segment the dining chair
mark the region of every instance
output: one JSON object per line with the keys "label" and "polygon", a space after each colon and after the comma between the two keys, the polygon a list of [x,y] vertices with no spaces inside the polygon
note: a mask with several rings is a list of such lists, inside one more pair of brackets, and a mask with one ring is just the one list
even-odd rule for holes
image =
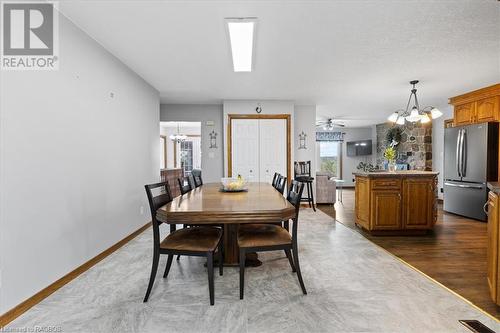
{"label": "dining chair", "polygon": [[196,188],[202,185],[203,185],[202,177],[201,174],[201,170],[199,169],[193,169],[191,173],[192,177],[193,177],[194,187]]}
{"label": "dining chair", "polygon": [[313,208],[313,211],[316,211],[314,200],[313,189],[312,184],[315,178],[311,176],[311,161],[294,161],[294,179],[298,181],[306,184],[307,192],[307,197],[303,197],[300,201],[308,202],[309,206]]}
{"label": "dining chair", "polygon": [[[186,177],[182,178],[177,178],[181,194],[182,195],[183,195],[191,191],[192,189],[191,182],[189,181],[189,177]],[[184,184],[187,183],[186,185]]]}
{"label": "dining chair", "polygon": [[287,178],[281,175],[279,175],[278,178],[276,188],[281,194],[283,194],[286,187],[286,184]]}
{"label": "dining chair", "polygon": [[[282,227],[274,224],[241,224],[239,228],[237,238],[239,249],[240,287],[240,299],[243,299],[244,291],[245,257],[247,252],[254,252],[269,251],[284,250],[293,272],[296,272],[303,294],[307,294],[302,277],[300,269],[298,253],[297,236],[299,210],[304,184],[294,180],[291,182],[287,196],[287,200],[295,207],[295,215],[292,219],[292,234],[290,235],[289,231]],[[290,250],[293,254],[293,258],[290,252]]]}
{"label": "dining chair", "polygon": [[276,188],[278,177],[279,179],[280,174],[276,172],[275,171],[272,181],[272,185],[275,189]]}
{"label": "dining chair", "polygon": [[[181,178],[178,178],[179,190],[180,188],[181,195],[183,195],[190,192],[192,190],[192,186],[189,177],[185,177]],[[188,226],[189,225],[183,224],[183,228],[187,228]],[[180,259],[180,255],[177,255],[176,261]],[[186,185],[184,184],[187,183]]]}
{"label": "dining chair", "polygon": [[150,278],[146,293],[143,302],[147,302],[156,276],[160,255],[164,254],[168,255],[167,263],[164,271],[163,278],[167,277],[171,266],[174,255],[201,256],[207,258],[207,264],[209,288],[210,304],[214,306],[214,283],[213,258],[218,248],[219,274],[223,276],[223,234],[222,229],[210,227],[193,227],[176,230],[175,224],[170,224],[170,232],[161,242],[159,227],[162,222],[156,219],[156,211],[161,207],[172,201],[172,196],[168,182],[161,182],[145,186],[151,213],[153,232],[153,259]]}

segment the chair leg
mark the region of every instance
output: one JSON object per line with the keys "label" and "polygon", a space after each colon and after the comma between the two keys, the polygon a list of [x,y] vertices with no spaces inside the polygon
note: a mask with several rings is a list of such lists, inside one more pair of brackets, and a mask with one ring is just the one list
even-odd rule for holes
{"label": "chair leg", "polygon": [[160,254],[158,249],[154,250],[152,266],[149,283],[147,289],[143,302],[147,302],[154,282],[157,271],[159,259]]}
{"label": "chair leg", "polygon": [[310,184],[311,192],[311,202],[313,210],[314,211],[316,211],[315,204],[314,205],[314,200],[313,187],[312,182],[308,183]]}
{"label": "chair leg", "polygon": [[291,267],[292,268],[292,272],[296,272],[295,265],[294,267],[293,260],[290,249],[285,249],[284,251]]}
{"label": "chair leg", "polygon": [[244,249],[240,248],[239,257],[240,277],[240,299],[243,299],[244,297],[244,282],[245,266],[246,254]]}
{"label": "chair leg", "polygon": [[219,267],[219,275],[222,276],[223,274],[223,240],[221,239],[219,243],[218,249],[219,255],[218,253]]}
{"label": "chair leg", "polygon": [[305,288],[301,273],[299,262],[298,253],[298,248],[296,243],[294,243],[292,247],[293,257],[297,275],[299,282],[300,285],[303,292],[303,294],[307,294],[306,288]]}
{"label": "chair leg", "polygon": [[174,255],[170,254],[168,256],[167,262],[163,276],[163,278],[166,278],[168,276],[169,270],[170,270],[173,258],[173,256]]}
{"label": "chair leg", "polygon": [[[179,255],[177,255],[176,261],[179,261],[181,256]],[[187,225],[185,224],[183,224],[183,229],[187,228]]]}
{"label": "chair leg", "polygon": [[214,281],[213,262],[213,252],[209,252],[208,254],[207,252],[207,263],[208,275],[209,289],[210,301],[210,305],[214,305]]}
{"label": "chair leg", "polygon": [[307,182],[306,184],[307,192],[307,200],[309,207],[310,208],[311,208],[310,193],[309,184],[311,183]]}
{"label": "chair leg", "polygon": [[288,232],[289,230],[289,221],[287,220],[285,221],[283,221],[283,226]]}

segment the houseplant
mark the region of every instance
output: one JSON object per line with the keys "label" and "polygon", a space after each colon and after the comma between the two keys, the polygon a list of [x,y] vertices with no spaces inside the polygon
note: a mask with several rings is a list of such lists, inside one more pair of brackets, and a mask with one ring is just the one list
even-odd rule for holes
{"label": "houseplant", "polygon": [[387,147],[384,152],[384,158],[387,160],[388,164],[388,171],[392,172],[396,171],[396,151],[394,147],[392,146],[388,147]]}

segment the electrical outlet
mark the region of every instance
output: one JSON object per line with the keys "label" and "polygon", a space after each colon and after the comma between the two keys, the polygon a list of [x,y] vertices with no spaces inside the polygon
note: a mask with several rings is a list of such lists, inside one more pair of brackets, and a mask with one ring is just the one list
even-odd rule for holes
{"label": "electrical outlet", "polygon": [[144,215],[144,206],[140,206],[140,215]]}
{"label": "electrical outlet", "polygon": [[440,191],[442,193],[444,193],[444,190],[441,186]]}

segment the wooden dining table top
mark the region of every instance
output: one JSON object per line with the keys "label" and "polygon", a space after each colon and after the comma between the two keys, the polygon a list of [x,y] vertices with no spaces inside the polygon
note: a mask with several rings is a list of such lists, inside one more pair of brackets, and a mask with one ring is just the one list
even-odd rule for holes
{"label": "wooden dining table top", "polygon": [[221,183],[207,183],[189,192],[175,198],[157,211],[157,220],[171,224],[229,224],[252,223],[278,222],[292,218],[295,213],[295,207],[288,202],[284,196],[268,183],[248,183],[248,191],[242,192],[220,192]]}

